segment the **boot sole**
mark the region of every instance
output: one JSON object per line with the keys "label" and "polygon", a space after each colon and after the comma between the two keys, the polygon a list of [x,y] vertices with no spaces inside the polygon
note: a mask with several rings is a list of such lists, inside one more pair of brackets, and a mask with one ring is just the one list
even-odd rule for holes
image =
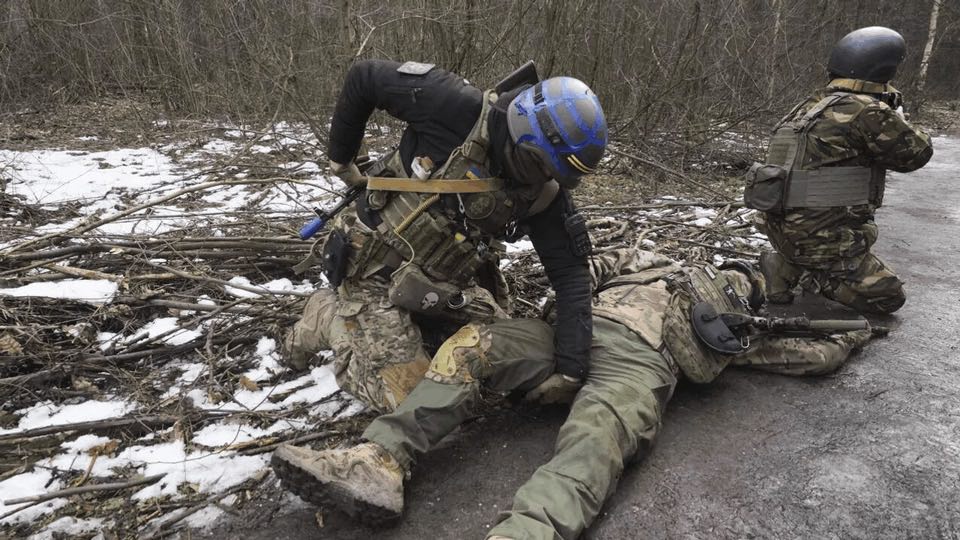
{"label": "boot sole", "polygon": [[301,498],[321,508],[336,507],[355,520],[362,519],[364,523],[376,526],[387,526],[396,524],[402,515],[395,511],[359,498],[337,482],[322,480],[300,467],[274,454],[271,460],[271,466],[281,481],[281,485]]}

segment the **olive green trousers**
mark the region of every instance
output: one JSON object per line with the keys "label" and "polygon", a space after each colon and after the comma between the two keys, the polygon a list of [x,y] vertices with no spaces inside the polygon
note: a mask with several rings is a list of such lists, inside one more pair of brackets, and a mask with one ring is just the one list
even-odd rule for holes
{"label": "olive green trousers", "polygon": [[[583,388],[579,391],[557,438],[553,459],[538,469],[516,494],[512,508],[488,534],[518,539],[576,538],[597,516],[604,502],[613,491],[626,462],[642,455],[651,445],[660,427],[660,417],[677,381],[673,370],[665,359],[625,326],[602,318],[595,318],[591,369]],[[377,418],[365,431],[364,438],[383,446],[408,469],[419,455],[429,449],[470,415],[482,383],[497,391],[532,388],[553,373],[553,334],[549,325],[537,320],[512,320],[479,327],[467,326],[450,340],[460,345],[440,348],[426,377],[394,412]]]}
{"label": "olive green trousers", "polygon": [[[558,434],[553,459],[539,468],[516,492],[511,509],[501,515],[499,523],[489,533],[519,540],[536,539],[575,539],[591,524],[614,489],[625,465],[646,455],[660,429],[662,415],[678,379],[675,366],[624,325],[595,316],[590,373],[572,403],[569,415]],[[409,471],[420,454],[424,454],[471,415],[482,385],[498,392],[531,389],[551,375],[554,369],[553,330],[543,321],[517,319],[480,326],[468,324],[448,340],[435,355],[425,377],[394,412],[375,419],[362,436],[383,446]],[[821,338],[771,337],[756,344],[750,352],[734,359],[733,364],[790,375],[812,375],[830,372],[842,365],[852,351],[871,339],[868,330]]]}

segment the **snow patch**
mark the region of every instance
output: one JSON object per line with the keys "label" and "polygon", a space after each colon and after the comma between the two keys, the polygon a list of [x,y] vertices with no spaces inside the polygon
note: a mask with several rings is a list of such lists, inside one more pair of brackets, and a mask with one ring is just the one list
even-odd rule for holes
{"label": "snow patch", "polygon": [[33,428],[107,419],[122,416],[136,409],[133,404],[124,400],[106,401],[89,400],[79,404],[67,405],[56,405],[49,401],[42,402],[16,412],[22,415],[16,428],[8,429],[0,429],[0,434],[16,433]]}
{"label": "snow patch", "polygon": [[[45,469],[37,468],[33,471],[14,476],[0,483],[0,516],[23,505],[22,504],[6,505],[2,501],[41,494],[62,488],[60,480],[53,480],[52,471]],[[68,501],[60,497],[25,509],[17,513],[0,520],[0,524],[14,524],[31,522],[66,505]]]}
{"label": "snow patch", "polygon": [[0,295],[19,297],[42,297],[75,300],[96,305],[108,303],[112,300],[119,288],[116,282],[105,280],[67,279],[58,281],[33,283],[19,287],[0,289]]}
{"label": "snow patch", "polygon": [[39,150],[24,152],[9,150],[0,150],[0,165],[5,166],[5,174],[12,178],[6,188],[11,192],[25,196],[30,203],[55,203],[81,199],[92,200],[101,199],[110,191],[119,187],[128,190],[144,189],[174,179],[173,164],[170,158],[150,148],[120,149],[102,152],[85,152],[58,150]]}
{"label": "snow patch", "polygon": [[[249,279],[241,276],[235,276],[227,282],[235,286],[224,285],[225,292],[239,298],[255,298],[265,294],[289,292],[300,292],[305,293],[314,291],[313,285],[306,280],[295,286],[290,279],[284,278],[275,280],[259,285],[252,284]],[[250,288],[255,288],[262,291],[262,293],[258,293],[235,287],[237,285]]]}
{"label": "snow patch", "polygon": [[40,532],[30,537],[30,540],[57,540],[61,538],[75,537],[82,534],[93,532],[102,528],[105,520],[101,518],[78,519],[71,516],[66,516],[52,522]]}
{"label": "snow patch", "polygon": [[179,329],[177,317],[162,317],[152,321],[132,335],[124,340],[125,344],[143,339],[153,339],[168,332],[175,331],[161,339],[162,342],[171,345],[180,345],[188,343],[200,337],[203,334],[198,330]]}

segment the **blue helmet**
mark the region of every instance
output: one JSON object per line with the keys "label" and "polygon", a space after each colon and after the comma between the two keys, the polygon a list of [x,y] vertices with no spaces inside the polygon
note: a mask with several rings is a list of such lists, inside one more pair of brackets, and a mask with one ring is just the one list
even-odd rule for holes
{"label": "blue helmet", "polygon": [[575,186],[582,175],[594,172],[603,155],[608,139],[606,121],[598,99],[588,86],[580,80],[569,77],[555,77],[540,82],[517,95],[509,104],[507,115],[509,132],[513,141],[519,149],[526,149],[535,154],[551,177],[567,187]]}

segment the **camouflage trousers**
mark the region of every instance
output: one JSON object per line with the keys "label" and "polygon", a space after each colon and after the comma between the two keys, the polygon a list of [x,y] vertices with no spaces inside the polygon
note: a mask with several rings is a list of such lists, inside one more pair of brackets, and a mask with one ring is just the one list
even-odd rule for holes
{"label": "camouflage trousers", "polygon": [[828,211],[812,210],[793,211],[783,216],[767,215],[758,222],[758,228],[767,235],[777,253],[765,255],[761,262],[767,282],[767,297],[774,302],[788,302],[792,300],[792,291],[799,283],[830,299],[851,307],[861,313],[878,314],[892,314],[905,303],[905,295],[902,283],[894,272],[880,259],[869,251],[877,238],[877,227],[872,219],[832,222],[834,214],[843,213],[845,209],[832,209]]}
{"label": "camouflage trousers", "polygon": [[333,365],[336,379],[341,388],[379,412],[393,411],[417,384],[427,370],[431,358],[424,345],[424,335],[439,336],[438,341],[443,340],[463,324],[470,321],[485,322],[507,317],[487,289],[473,287],[464,291],[471,303],[448,319],[418,317],[409,311],[395,306],[388,301],[386,280],[371,279],[343,284],[336,290],[321,289],[308,300],[303,315],[287,335],[284,344],[284,359],[295,367],[303,370],[321,350],[333,349]]}
{"label": "camouflage trousers", "polygon": [[[559,431],[553,456],[516,492],[511,509],[500,516],[499,523],[487,534],[519,539],[575,539],[591,524],[614,489],[625,465],[646,455],[660,429],[662,414],[676,384],[677,366],[645,343],[639,334],[612,320],[595,316],[590,372],[573,402],[567,419]],[[375,419],[362,436],[383,446],[409,471],[419,455],[427,451],[471,415],[482,385],[500,392],[531,389],[553,373],[553,333],[551,327],[539,320],[509,320],[483,326],[467,325],[439,348],[424,379],[394,412]],[[809,374],[830,372],[842,364],[852,349],[869,339],[869,332],[858,332],[827,340],[807,340],[796,338],[774,338],[764,341],[754,352],[739,358],[735,363],[787,374]]]}

